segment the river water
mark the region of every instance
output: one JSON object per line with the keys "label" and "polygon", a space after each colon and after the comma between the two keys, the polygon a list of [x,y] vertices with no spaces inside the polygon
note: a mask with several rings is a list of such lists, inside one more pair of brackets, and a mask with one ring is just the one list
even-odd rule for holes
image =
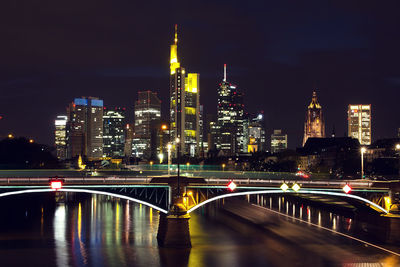
{"label": "river water", "polygon": [[[159,217],[155,210],[135,203],[103,196],[89,195],[68,195],[68,199],[62,203],[56,203],[53,194],[32,194],[21,196],[15,196],[0,199],[0,207],[2,211],[0,223],[0,266],[173,266],[303,266],[310,261],[315,266],[348,266],[344,264],[320,258],[316,261],[313,255],[308,256],[294,244],[288,243],[281,239],[268,236],[260,229],[218,210],[216,206],[210,208],[211,212],[200,211],[193,213],[189,223],[193,248],[185,250],[158,248],[156,237]],[[398,262],[393,256],[380,253],[370,262],[380,264],[385,262],[394,267]],[[329,222],[333,227],[346,228],[353,224],[346,219],[331,214],[339,224]],[[292,212],[288,206],[287,213]],[[290,205],[285,203],[275,205]]]}

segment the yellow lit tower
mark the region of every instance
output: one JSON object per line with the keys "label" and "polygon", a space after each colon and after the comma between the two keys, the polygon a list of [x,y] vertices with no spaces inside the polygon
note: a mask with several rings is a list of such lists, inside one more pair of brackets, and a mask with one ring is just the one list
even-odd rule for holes
{"label": "yellow lit tower", "polygon": [[308,138],[313,137],[320,138],[324,138],[325,136],[325,125],[323,117],[322,108],[320,104],[318,103],[317,96],[316,92],[314,91],[312,96],[312,100],[307,110],[306,115],[304,130],[304,134],[303,145],[304,146]]}
{"label": "yellow lit tower", "polygon": [[200,90],[199,83],[199,73],[189,73],[185,77],[185,69],[181,67],[178,58],[177,46],[178,40],[177,29],[177,25],[175,25],[175,31],[174,42],[171,46],[170,57],[170,136],[170,140],[173,141],[179,139],[181,153],[193,156],[199,153],[199,94]]}

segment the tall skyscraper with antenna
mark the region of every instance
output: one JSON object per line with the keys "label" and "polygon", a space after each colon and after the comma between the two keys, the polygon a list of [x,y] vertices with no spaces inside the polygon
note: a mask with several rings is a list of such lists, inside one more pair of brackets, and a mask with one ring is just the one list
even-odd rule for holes
{"label": "tall skyscraper with antenna", "polygon": [[[189,73],[185,76],[185,69],[180,64],[178,57],[178,42],[177,25],[175,25],[175,31],[174,42],[171,46],[170,55],[170,136],[170,140],[179,140],[180,150],[182,154],[186,154],[192,156],[199,154],[199,102],[200,88],[199,81],[200,75],[197,73]],[[174,143],[175,151],[175,156],[177,151]]]}
{"label": "tall skyscraper with antenna", "polygon": [[248,148],[244,148],[243,125],[244,107],[243,100],[243,96],[236,86],[227,81],[226,64],[224,64],[224,74],[223,81],[219,84],[218,93],[217,118],[217,135],[214,142],[215,142],[217,149],[222,150],[225,155],[229,156],[244,152]]}
{"label": "tall skyscraper with antenna", "polygon": [[325,137],[325,124],[322,111],[322,108],[317,99],[317,95],[315,91],[314,91],[312,96],[312,100],[310,104],[307,109],[306,114],[304,129],[304,131],[303,146],[304,146],[308,138],[312,137],[323,138]]}

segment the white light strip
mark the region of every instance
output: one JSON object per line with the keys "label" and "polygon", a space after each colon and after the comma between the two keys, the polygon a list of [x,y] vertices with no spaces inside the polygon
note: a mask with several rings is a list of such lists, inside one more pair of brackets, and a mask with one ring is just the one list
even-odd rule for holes
{"label": "white light strip", "polygon": [[284,192],[281,190],[267,190],[248,192],[244,192],[230,193],[214,197],[210,199],[204,201],[193,207],[186,212],[189,213],[193,211],[206,204],[216,200],[228,197],[240,196],[244,195],[267,194],[275,194],[279,193],[283,194],[294,193],[300,194],[303,193],[307,194],[326,195],[346,197],[356,199],[369,204],[375,207],[386,214],[388,213],[388,211],[380,206],[364,198],[355,195],[333,192],[329,192],[315,191],[309,190],[301,189],[297,192],[294,192],[290,191]]}
{"label": "white light strip", "polygon": [[351,239],[355,240],[364,244],[369,245],[376,248],[395,255],[400,257],[400,254],[395,252],[379,246],[354,237],[325,227],[306,221],[303,220],[295,217],[290,216],[268,208],[254,204],[251,205],[264,209],[268,210],[268,211],[276,213],[282,216],[283,216],[308,224],[334,233]]}
{"label": "white light strip", "polygon": [[188,213],[192,212],[197,209],[206,204],[216,200],[228,197],[240,196],[244,195],[259,194],[278,193],[283,193],[282,190],[261,190],[263,191],[244,192],[230,193],[214,197],[204,201],[189,209],[187,212]]}
{"label": "white light strip", "polygon": [[[148,206],[166,214],[168,213],[168,211],[154,205],[147,202],[143,201],[133,198],[118,194],[111,193],[93,190],[81,189],[59,189],[58,191],[66,192],[70,192],[87,193],[92,194],[105,195],[115,197],[132,201],[141,204]],[[1,192],[0,197],[29,193],[33,193],[46,192],[56,191],[57,190],[53,189],[33,189],[29,190],[26,190],[10,192],[2,193]]]}

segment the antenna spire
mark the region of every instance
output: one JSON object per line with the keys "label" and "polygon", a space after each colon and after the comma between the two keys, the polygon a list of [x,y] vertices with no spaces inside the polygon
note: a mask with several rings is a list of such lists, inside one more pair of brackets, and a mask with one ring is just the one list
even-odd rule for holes
{"label": "antenna spire", "polygon": [[227,78],[226,80],[226,64],[224,64],[224,77],[223,81],[226,82]]}
{"label": "antenna spire", "polygon": [[175,24],[175,35],[174,42],[176,45],[178,40],[177,35],[177,24]]}

